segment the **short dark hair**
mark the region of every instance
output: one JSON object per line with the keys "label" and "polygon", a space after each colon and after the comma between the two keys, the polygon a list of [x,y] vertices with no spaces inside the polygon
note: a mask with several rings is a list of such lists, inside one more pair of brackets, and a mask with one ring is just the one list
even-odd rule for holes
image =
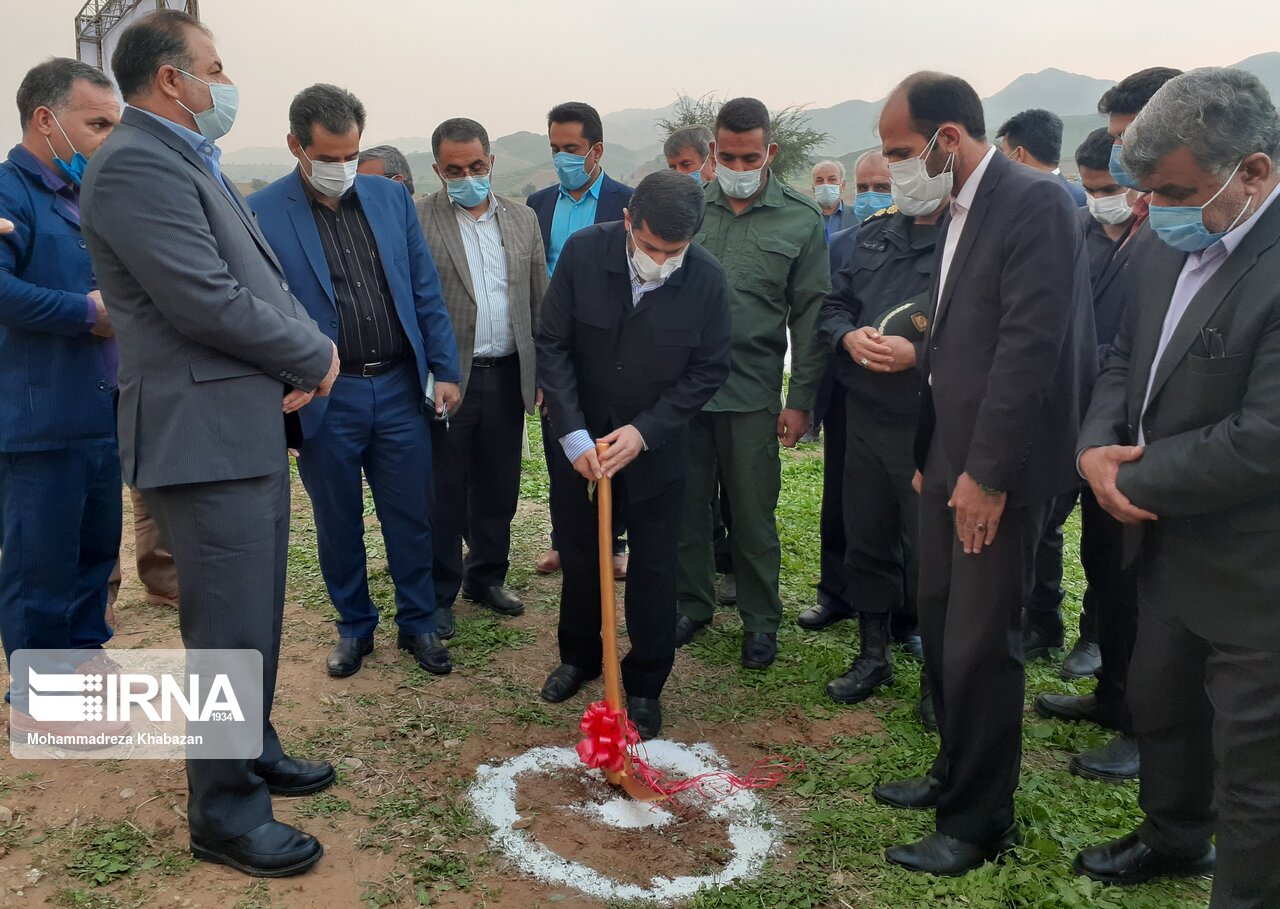
{"label": "short dark hair", "polygon": [[714,139],[712,132],[704,125],[696,124],[679,128],[673,131],[664,142],[663,153],[667,157],[677,155],[686,147],[691,148],[704,159],[709,155],[710,149],[709,143]]}
{"label": "short dark hair", "polygon": [[735,133],[746,133],[758,129],[763,130],[763,136],[766,147],[771,143],[772,122],[767,106],[757,99],[749,97],[738,97],[725,102],[717,114],[715,122],[715,131],[724,130]]}
{"label": "short dark hair", "polygon": [[1129,75],[1104,93],[1098,103],[1097,110],[1101,114],[1137,115],[1152,97],[1166,82],[1181,74],[1181,70],[1164,67],[1151,67]]}
{"label": "short dark hair", "polygon": [[18,89],[16,97],[21,129],[26,130],[37,108],[46,107],[58,113],[70,102],[76,81],[83,81],[97,87],[112,89],[112,83],[101,71],[80,61],[61,57],[52,57],[27,71]]}
{"label": "short dark hair", "polygon": [[931,138],[944,123],[952,122],[960,124],[973,139],[984,139],[986,134],[985,119],[982,103],[976,92],[968,82],[958,77],[938,72],[922,71],[909,76],[901,82],[898,88],[904,92],[913,128],[920,135]]}
{"label": "short dark hair", "polygon": [[403,153],[395,147],[390,145],[382,145],[361,150],[357,163],[362,164],[368,160],[383,161],[384,175],[388,177],[402,176],[405,187],[412,196],[415,192],[414,183],[410,167]]}
{"label": "short dark hair", "polygon": [[187,29],[197,29],[210,36],[211,32],[197,18],[178,10],[159,10],[148,15],[125,29],[113,54],[111,62],[112,71],[121,94],[126,102],[147,93],[158,70],[165,64],[189,72],[193,64],[187,37]]}
{"label": "short dark hair", "polygon": [[1110,162],[1114,140],[1106,127],[1099,127],[1090,133],[1077,149],[1075,153],[1075,160],[1077,167],[1083,167],[1103,171],[1109,171]]}
{"label": "short dark hair", "polygon": [[451,118],[440,123],[433,132],[431,138],[432,155],[438,160],[441,144],[446,141],[461,143],[467,143],[479,140],[485,155],[490,155],[490,141],[486,129],[478,122],[468,118]]}
{"label": "short dark hair", "polygon": [[320,83],[301,90],[291,102],[288,114],[290,130],[303,148],[309,147],[313,141],[313,129],[317,124],[336,136],[348,132],[353,125],[363,134],[366,122],[366,112],[364,106],[354,94],[335,85]]}
{"label": "short dark hair", "polygon": [[603,127],[600,115],[595,108],[584,102],[571,101],[558,104],[549,111],[547,116],[548,128],[553,124],[579,123],[584,136],[592,146],[603,141]]}
{"label": "short dark hair", "polygon": [[1028,109],[1009,118],[997,129],[996,139],[1006,138],[1012,148],[1022,147],[1041,164],[1056,167],[1060,161],[1063,130],[1063,120],[1057,115],[1045,109]]}
{"label": "short dark hair", "polygon": [[686,176],[670,170],[661,170],[650,174],[642,179],[635,189],[627,205],[633,227],[643,226],[665,240],[674,242],[689,241],[701,226],[705,209],[705,202],[702,188]]}

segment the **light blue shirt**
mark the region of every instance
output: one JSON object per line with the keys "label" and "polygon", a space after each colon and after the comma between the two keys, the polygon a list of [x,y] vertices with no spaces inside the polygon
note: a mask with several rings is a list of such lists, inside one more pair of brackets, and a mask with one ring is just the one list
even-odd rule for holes
{"label": "light blue shirt", "polygon": [[220,169],[221,149],[201,134],[177,123],[140,108],[133,108],[162,124],[171,130],[186,142],[196,153],[216,178],[233,203],[239,205]]}
{"label": "light blue shirt", "polygon": [[595,223],[598,199],[604,175],[603,170],[579,200],[575,201],[564,188],[560,185],[555,207],[550,234],[550,241],[547,253],[547,268],[549,277],[553,272],[560,254],[569,236],[581,229]]}

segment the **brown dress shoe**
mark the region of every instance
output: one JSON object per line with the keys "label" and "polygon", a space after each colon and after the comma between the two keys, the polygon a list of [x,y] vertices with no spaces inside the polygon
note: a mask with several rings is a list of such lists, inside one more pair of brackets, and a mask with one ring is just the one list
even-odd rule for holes
{"label": "brown dress shoe", "polygon": [[538,558],[535,564],[535,570],[538,575],[549,575],[561,571],[562,566],[559,552],[553,549],[549,549],[541,554]]}

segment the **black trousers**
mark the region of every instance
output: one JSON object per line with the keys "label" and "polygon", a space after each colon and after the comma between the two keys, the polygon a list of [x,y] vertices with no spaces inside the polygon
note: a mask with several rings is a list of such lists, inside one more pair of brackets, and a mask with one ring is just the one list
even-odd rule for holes
{"label": "black trousers", "polygon": [[[625,586],[625,618],[631,648],[622,661],[622,677],[627,694],[639,697],[658,697],[673,666],[675,651],[677,531],[682,517],[684,482],[679,480],[657,495],[637,502],[627,498],[625,469],[613,479],[614,514],[623,513],[629,537],[630,558]],[[563,571],[558,636],[561,662],[581,667],[592,675],[600,670],[602,658],[600,588],[597,536],[597,504],[588,497],[587,481],[576,472],[562,479],[554,490],[561,520],[558,537]]]}
{"label": "black trousers", "polygon": [[1177,855],[1200,856],[1215,834],[1218,855],[1210,909],[1273,909],[1280,904],[1280,652],[1213,643],[1196,635],[1158,604],[1142,600],[1137,639],[1130,674],[1129,698],[1142,762],[1139,802],[1146,816],[1138,835],[1150,848]]}
{"label": "black trousers", "polygon": [[845,495],[844,471],[847,443],[845,389],[837,383],[832,393],[832,398],[824,416],[823,429],[824,462],[823,491],[820,515],[820,572],[817,603],[850,610],[857,599],[850,595],[846,564],[847,541],[846,536],[846,516],[850,509],[850,501]]}
{"label": "black trousers", "polygon": [[[545,416],[540,417],[544,457],[548,472],[549,494],[549,509],[551,525],[550,542],[551,549],[559,551],[561,549],[558,529],[561,525],[561,518],[558,512],[556,489],[565,479],[578,476],[566,457],[549,419]],[[620,516],[615,512],[613,525],[614,533],[613,549],[617,555],[626,551],[625,526]]]}
{"label": "black trousers", "polygon": [[1132,734],[1126,695],[1129,669],[1137,633],[1138,617],[1136,559],[1126,566],[1122,554],[1122,525],[1101,508],[1087,484],[1081,491],[1081,524],[1080,557],[1087,584],[1083,600],[1082,629],[1085,616],[1093,616],[1101,657],[1101,664],[1095,694],[1099,701],[1122,711],[1123,720],[1122,731]]}
{"label": "black trousers", "polygon": [[[847,440],[843,473],[844,519],[847,540],[846,561],[849,601],[857,604],[860,613],[893,615],[906,629],[916,625],[919,572],[919,497],[911,486],[915,468],[912,450],[915,431],[915,417],[905,416],[895,420],[874,416],[854,402],[847,407]],[[835,423],[827,422],[828,443]]]}
{"label": "black trousers", "polygon": [[[462,586],[479,591],[504,584],[509,566],[511,526],[518,505],[524,420],[519,357],[514,355],[500,359],[491,366],[471,368],[466,396],[456,415],[451,416],[448,428],[440,421],[432,421],[433,501],[431,515],[434,555],[433,577],[437,608],[452,606]],[[465,536],[468,553],[464,562],[462,546]]]}
{"label": "black trousers", "polygon": [[1014,822],[1014,796],[1019,774],[1025,677],[1021,641],[1021,608],[1031,588],[1036,547],[1043,530],[1048,505],[1005,509],[995,541],[978,555],[966,555],[956,536],[953,514],[946,497],[926,489],[920,498],[920,556],[919,621],[942,744],[930,774],[945,783],[937,804],[937,831],[971,842],[988,842],[1002,835]]}
{"label": "black trousers", "polygon": [[[1062,632],[1063,622],[1061,607],[1065,594],[1062,587],[1064,534],[1063,527],[1075,506],[1078,493],[1073,491],[1051,500],[1047,517],[1036,549],[1033,588],[1025,604],[1028,622],[1036,628],[1056,634]],[[1081,636],[1091,641],[1094,637],[1092,617],[1086,610],[1081,617]]]}
{"label": "black trousers", "polygon": [[[268,767],[284,758],[282,747],[270,720],[278,666],[287,564],[290,511],[289,471],[283,470],[272,475],[242,480],[142,489],[144,501],[173,550],[181,592],[178,620],[185,649],[256,649],[263,655],[263,751],[256,763]],[[255,759],[189,760],[186,765],[189,789],[188,820],[193,835],[221,839],[237,836],[272,820],[271,798],[265,781],[254,771]]]}

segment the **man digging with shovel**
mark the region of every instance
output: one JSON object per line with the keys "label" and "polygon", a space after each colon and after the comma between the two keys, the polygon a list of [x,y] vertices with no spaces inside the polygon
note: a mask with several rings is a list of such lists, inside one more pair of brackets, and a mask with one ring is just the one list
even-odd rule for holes
{"label": "man digging with shovel", "polygon": [[561,664],[549,675],[540,695],[549,702],[563,702],[602,672],[600,561],[597,557],[597,507],[592,498],[596,482],[610,478],[614,505],[624,514],[632,551],[624,598],[631,649],[621,664],[628,714],[643,739],[655,738],[661,730],[660,693],[674,663],[676,542],[688,464],[686,426],[722,385],[729,372],[730,324],[725,280],[718,262],[692,240],[702,221],[705,206],[700,188],[685,176],[665,171],[648,175],[636,189],[622,221],[599,224],[575,233],[564,246],[543,305],[537,343],[539,381],[555,434],[578,475],[555,489],[563,570],[558,638]]}

